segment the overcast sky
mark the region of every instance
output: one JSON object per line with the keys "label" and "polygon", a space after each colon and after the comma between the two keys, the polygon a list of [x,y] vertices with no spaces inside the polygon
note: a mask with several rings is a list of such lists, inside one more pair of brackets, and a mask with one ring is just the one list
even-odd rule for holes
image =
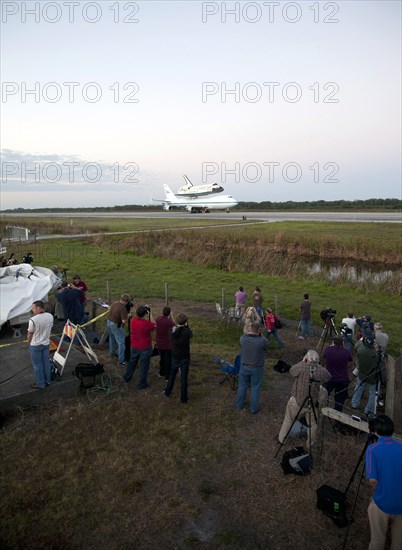
{"label": "overcast sky", "polygon": [[400,168],[401,138],[401,5],[399,1],[275,2],[200,2],[196,1],[122,2],[28,2],[2,1],[2,77],[1,112],[2,180],[1,209],[20,207],[106,206],[150,203],[152,198],[163,198],[163,182],[176,191],[184,182],[181,175],[187,174],[194,184],[219,182],[235,199],[260,201],[356,199],[401,197]]}

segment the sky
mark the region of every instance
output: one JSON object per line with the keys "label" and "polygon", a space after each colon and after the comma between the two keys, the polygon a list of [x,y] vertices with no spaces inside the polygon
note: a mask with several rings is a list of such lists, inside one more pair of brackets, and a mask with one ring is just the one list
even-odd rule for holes
{"label": "sky", "polygon": [[175,191],[184,184],[183,173],[196,185],[216,182],[239,201],[283,201],[346,200],[401,197],[401,3],[397,1],[200,2],[192,1],[126,2],[122,1],[1,1],[1,140],[2,172],[0,209],[17,208],[104,206],[152,203],[152,199],[164,199],[163,184],[168,184]]}

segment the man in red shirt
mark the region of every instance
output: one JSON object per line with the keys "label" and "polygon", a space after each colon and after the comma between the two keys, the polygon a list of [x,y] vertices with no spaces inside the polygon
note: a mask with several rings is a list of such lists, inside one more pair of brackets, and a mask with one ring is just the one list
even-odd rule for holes
{"label": "man in red shirt", "polygon": [[273,313],[272,309],[266,308],[265,312],[266,314],[265,319],[266,337],[268,341],[271,334],[272,334],[277,342],[281,350],[286,346],[279,336],[276,326],[276,321],[280,319]]}
{"label": "man in red shirt", "polygon": [[87,301],[87,296],[88,288],[85,282],[81,279],[80,275],[76,274],[73,277],[73,287],[80,289],[82,292],[82,294],[80,298],[80,301],[82,309],[82,313],[81,324],[83,324],[86,322],[85,315],[85,309]]}
{"label": "man in red shirt", "polygon": [[[131,350],[130,359],[125,373],[123,379],[128,383],[132,378],[139,361],[140,361],[140,376],[139,389],[144,389],[148,387],[147,377],[150,365],[150,361],[152,354],[152,333],[156,327],[156,323],[149,306],[139,306],[136,311],[136,317],[131,318],[130,329],[130,340]],[[149,319],[144,319],[148,313]]]}
{"label": "man in red shirt", "polygon": [[172,355],[171,351],[172,347],[170,339],[170,335],[171,329],[175,326],[175,322],[169,306],[164,307],[162,316],[156,318],[156,345],[159,351],[160,362],[159,363],[160,368],[159,371],[159,375],[169,381],[170,370],[171,370]]}

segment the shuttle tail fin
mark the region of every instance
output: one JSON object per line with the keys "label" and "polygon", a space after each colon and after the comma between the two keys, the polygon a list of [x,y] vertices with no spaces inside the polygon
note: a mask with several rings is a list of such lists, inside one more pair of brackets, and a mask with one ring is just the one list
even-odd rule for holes
{"label": "shuttle tail fin", "polygon": [[192,183],[186,175],[183,175],[183,177],[185,181],[189,188],[193,187],[193,184]]}

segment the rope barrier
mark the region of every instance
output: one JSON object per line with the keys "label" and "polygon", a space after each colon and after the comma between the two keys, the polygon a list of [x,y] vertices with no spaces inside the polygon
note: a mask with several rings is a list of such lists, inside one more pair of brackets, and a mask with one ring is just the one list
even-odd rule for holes
{"label": "rope barrier", "polygon": [[[98,320],[104,316],[109,312],[107,311],[106,311],[101,314],[82,325],[75,325],[80,328],[84,328],[90,325]],[[18,345],[20,344],[24,344],[28,342],[28,340],[21,340],[23,341],[9,343],[0,345],[0,348]],[[49,336],[51,337],[60,337],[63,333],[64,331],[64,327],[62,333],[53,333]]]}

